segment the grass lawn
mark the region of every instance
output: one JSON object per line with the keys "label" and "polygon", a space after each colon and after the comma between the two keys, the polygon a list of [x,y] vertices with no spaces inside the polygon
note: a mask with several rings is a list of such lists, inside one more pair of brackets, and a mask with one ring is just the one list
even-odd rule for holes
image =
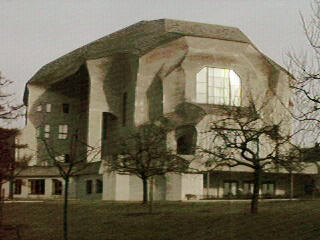
{"label": "grass lawn", "polygon": [[[114,239],[118,240],[127,239],[147,240],[156,239],[172,239],[187,240],[196,239],[227,240],[233,239],[240,240],[303,240],[313,240],[320,239],[320,201],[287,201],[265,202],[260,203],[259,215],[249,215],[249,202],[169,202],[155,203],[153,215],[145,214],[149,210],[139,203],[115,203],[99,201],[71,201],[70,205],[69,230],[69,240],[101,240]],[[9,203],[4,205],[4,212],[5,224],[11,224],[20,225],[21,240],[40,240],[62,239],[62,202],[54,201],[48,201],[41,203]],[[13,236],[7,236],[6,239],[17,239]]]}

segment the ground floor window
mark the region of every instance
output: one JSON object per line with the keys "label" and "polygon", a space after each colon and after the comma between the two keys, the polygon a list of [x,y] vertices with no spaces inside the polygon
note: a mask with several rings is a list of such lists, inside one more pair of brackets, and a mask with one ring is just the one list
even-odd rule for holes
{"label": "ground floor window", "polygon": [[275,183],[273,182],[264,182],[263,184],[262,182],[262,187],[261,191],[263,195],[274,195],[275,191]]}
{"label": "ground floor window", "polygon": [[16,179],[14,183],[14,194],[19,195],[21,194],[22,188],[22,179]]}
{"label": "ground floor window", "polygon": [[248,195],[253,194],[254,187],[254,183],[252,182],[244,182],[243,185],[243,194]]}
{"label": "ground floor window", "polygon": [[96,193],[102,193],[103,186],[103,182],[99,179],[97,179],[96,182]]}
{"label": "ground floor window", "polygon": [[92,192],[92,180],[87,180],[86,183],[86,192],[87,194],[91,194]]}
{"label": "ground floor window", "polygon": [[56,179],[53,179],[53,194],[56,195],[61,195],[62,193],[62,182]]}
{"label": "ground floor window", "polygon": [[40,194],[44,194],[45,192],[45,180],[43,179],[30,179],[29,182],[30,190],[30,194],[35,194],[39,195]]}
{"label": "ground floor window", "polygon": [[236,181],[225,181],[224,184],[224,196],[236,196],[237,194],[238,186],[238,182]]}

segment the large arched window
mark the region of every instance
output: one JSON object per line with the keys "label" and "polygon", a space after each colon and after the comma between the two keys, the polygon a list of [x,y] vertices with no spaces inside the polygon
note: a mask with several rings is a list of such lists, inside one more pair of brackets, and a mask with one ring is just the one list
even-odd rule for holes
{"label": "large arched window", "polygon": [[241,82],[239,77],[233,70],[227,69],[216,68],[208,67],[204,67],[201,71],[197,73],[196,96],[196,102],[200,103],[225,105],[240,106],[241,102]]}
{"label": "large arched window", "polygon": [[197,132],[194,126],[186,125],[185,126],[181,126],[176,129],[176,135],[177,149],[177,153],[180,154],[188,155],[196,153],[195,152],[196,145],[197,139]]}

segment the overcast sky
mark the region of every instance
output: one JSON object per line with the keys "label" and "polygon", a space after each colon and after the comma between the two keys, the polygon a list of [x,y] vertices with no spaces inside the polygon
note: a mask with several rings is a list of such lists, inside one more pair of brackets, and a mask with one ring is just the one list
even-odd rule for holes
{"label": "overcast sky", "polygon": [[299,51],[306,44],[301,25],[299,10],[305,16],[309,16],[311,12],[310,4],[311,0],[160,0],[44,0],[0,0],[0,71],[8,78],[16,82],[17,96],[21,98],[25,83],[45,64],[75,49],[101,37],[142,20],[149,20],[165,18],[184,20],[214,24],[218,24],[237,27],[244,32],[259,49],[278,63],[283,65],[283,58],[288,51],[292,49]]}

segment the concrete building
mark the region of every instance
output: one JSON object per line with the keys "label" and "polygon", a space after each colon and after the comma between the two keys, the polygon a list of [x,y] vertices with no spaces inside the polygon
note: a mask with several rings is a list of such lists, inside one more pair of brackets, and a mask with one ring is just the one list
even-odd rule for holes
{"label": "concrete building", "polygon": [[[182,147],[190,138],[197,137],[196,145],[204,144],[199,136],[202,131],[206,130],[211,120],[215,118],[221,106],[247,107],[250,95],[258,106],[264,104],[265,116],[271,121],[277,122],[284,117],[292,106],[289,86],[290,76],[283,68],[259,51],[245,35],[238,28],[166,19],[150,21],[142,21],[100,39],[67,54],[41,68],[29,81],[26,86],[24,101],[27,108],[27,123],[19,139],[21,143],[28,143],[29,153],[34,155],[30,168],[19,177],[26,183],[17,197],[55,197],[62,192],[61,178],[52,164],[52,159],[41,139],[45,139],[56,158],[67,163],[71,156],[72,137],[75,132],[84,144],[77,149],[78,153],[88,153],[89,147],[101,148],[101,152],[93,157],[89,153],[85,161],[96,166],[86,173],[78,173],[72,178],[71,197],[84,198],[101,198],[105,200],[142,200],[142,182],[137,177],[110,172],[99,163],[107,158],[112,145],[112,138],[124,127],[133,128],[163,116],[175,126],[175,130],[169,133],[167,139],[168,144],[184,155],[193,155]],[[156,178],[155,189],[155,200],[185,200],[189,196],[200,198],[207,195],[217,198],[222,198],[227,195],[236,195],[240,192],[250,193],[252,186],[252,173],[246,167],[212,172],[207,176],[203,174],[170,174]],[[270,173],[263,176],[261,192],[265,194],[287,196],[290,186],[288,173]],[[295,187],[297,195],[301,196],[305,194],[306,185],[311,184],[312,178],[310,174],[298,174]],[[204,181],[209,175],[210,183]],[[27,194],[26,187],[31,189]]]}

